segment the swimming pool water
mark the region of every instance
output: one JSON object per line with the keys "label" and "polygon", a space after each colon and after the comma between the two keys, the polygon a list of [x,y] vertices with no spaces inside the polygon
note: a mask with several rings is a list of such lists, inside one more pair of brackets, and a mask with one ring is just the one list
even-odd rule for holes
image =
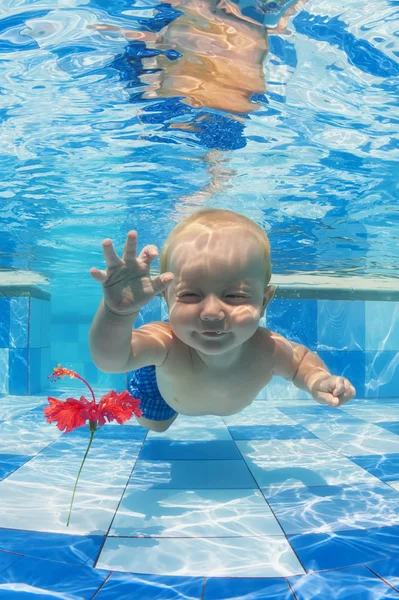
{"label": "swimming pool water", "polygon": [[[144,45],[128,43],[119,33],[92,29],[98,22],[153,33],[178,17],[178,7],[148,1],[58,0],[4,0],[0,8],[0,277],[0,350],[0,598],[63,598],[195,600],[376,600],[399,597],[399,460],[397,270],[398,263],[397,2],[350,2],[307,1],[289,19],[286,31],[269,36],[269,51],[264,61],[265,93],[256,95],[259,109],[238,119],[217,108],[189,108],[180,97],[146,97],[157,74],[143,73]],[[101,239],[111,236],[120,251],[129,228],[138,230],[140,247],[153,242],[159,249],[174,224],[200,206],[231,208],[252,218],[266,229],[271,240],[274,277],[280,278],[282,291],[309,276],[302,299],[278,296],[269,307],[267,325],[318,352],[331,368],[354,380],[359,394],[341,410],[322,407],[284,381],[275,381],[243,413],[230,417],[179,417],[167,433],[148,433],[133,422],[99,429],[79,482],[70,527],[65,527],[74,481],[90,435],[85,427],[67,435],[45,422],[43,411],[48,395],[64,398],[85,393],[72,381],[49,385],[46,376],[58,361],[85,374],[99,396],[111,388],[124,389],[126,376],[107,376],[93,367],[87,348],[88,328],[102,293],[87,271],[93,266],[102,267]],[[142,321],[164,318],[164,308],[153,304],[143,311]],[[363,282],[364,295],[337,297],[339,290],[360,289]],[[10,294],[10,282],[25,285],[26,295]],[[161,49],[172,65],[180,59],[170,47]],[[369,297],[385,283],[393,296]],[[31,292],[34,283],[51,295],[41,294]]]}

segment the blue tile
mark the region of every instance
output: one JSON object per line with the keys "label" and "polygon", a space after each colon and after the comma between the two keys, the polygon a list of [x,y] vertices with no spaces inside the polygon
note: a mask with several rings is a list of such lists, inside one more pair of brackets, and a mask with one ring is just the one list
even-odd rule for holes
{"label": "blue tile", "polygon": [[225,440],[193,441],[156,440],[148,439],[144,444],[140,454],[140,459],[147,460],[237,460],[241,460],[241,455],[234,442]]}
{"label": "blue tile", "polygon": [[[0,551],[0,574],[10,566],[22,558],[22,557],[17,554],[12,554]],[[0,595],[2,598],[1,593],[1,589],[0,591]]]}
{"label": "blue tile", "polygon": [[321,486],[274,491],[261,489],[286,534],[309,533],[322,527],[326,530],[339,531],[349,529],[368,528],[374,526],[385,526],[398,521],[399,509],[399,492],[381,482],[381,485]]}
{"label": "blue tile", "polygon": [[185,489],[256,489],[257,485],[244,461],[232,460],[187,460],[165,461],[151,461],[137,460],[129,485],[134,485],[154,488]]}
{"label": "blue tile", "polygon": [[[98,428],[95,434],[96,439],[124,440],[129,441],[139,441],[144,440],[148,432],[145,428],[138,426],[114,424],[107,424]],[[67,434],[71,439],[76,438],[89,438],[90,434],[87,426],[83,426]],[[132,419],[135,419],[134,415]]]}
{"label": "blue tile", "polygon": [[397,422],[378,422],[378,426],[391,432],[397,434],[395,435],[399,435],[399,421]]}
{"label": "blue tile", "polygon": [[381,577],[391,585],[399,590],[399,556],[394,557],[370,563],[367,566],[374,572]]}
{"label": "blue tile", "polygon": [[342,376],[350,380],[356,389],[356,398],[361,398],[365,396],[365,385],[364,381],[365,377],[365,353],[358,351],[318,351],[318,354],[325,363],[333,375]]}
{"label": "blue tile", "polygon": [[331,569],[364,563],[392,556],[399,553],[399,527],[388,527],[352,530],[330,533],[314,533],[298,535],[288,535],[288,540],[305,569],[309,571],[315,571]]}
{"label": "blue tile", "polygon": [[398,593],[377,577],[365,566],[357,566],[351,568],[333,571],[325,573],[314,573],[303,576],[289,577],[288,579],[298,600],[308,600],[332,598],[335,600],[398,600],[399,596]]}
{"label": "blue tile", "polygon": [[279,299],[275,298],[268,307],[267,314],[267,327],[272,330],[284,336],[291,341],[303,344],[313,350],[317,347],[317,300],[305,300]]}
{"label": "blue tile", "polygon": [[136,575],[128,573],[115,573],[114,571],[96,596],[96,600],[130,600],[134,598],[142,600],[185,600],[201,600],[204,583],[204,579],[200,577],[158,576],[156,575]]}
{"label": "blue tile", "polygon": [[69,563],[81,564],[93,564],[101,548],[104,538],[103,536],[84,536],[64,534],[49,533],[45,533],[37,531],[29,531],[9,529],[0,529],[0,550],[12,553],[19,553],[36,558],[52,560]]}
{"label": "blue tile", "polygon": [[109,575],[108,571],[77,565],[72,565],[50,561],[43,561],[35,558],[23,557],[0,574],[0,595],[2,599],[12,598],[16,599],[22,589],[34,588],[34,597],[50,597],[51,592],[58,597],[75,597],[83,600],[92,598],[95,593]]}
{"label": "blue tile", "polygon": [[308,439],[317,437],[315,435],[300,425],[272,425],[268,426],[236,426],[228,427],[229,432],[234,440],[273,440]]}
{"label": "blue tile", "polygon": [[41,348],[28,348],[29,358],[29,395],[40,393],[41,387]]}
{"label": "blue tile", "polygon": [[89,382],[92,387],[93,387],[98,383],[99,377],[99,371],[98,369],[91,360],[89,361],[84,363],[84,370],[82,376],[84,378]]}
{"label": "blue tile", "polygon": [[10,348],[9,353],[9,395],[28,395],[28,348]]}
{"label": "blue tile", "polygon": [[63,341],[68,342],[72,342],[77,343],[79,338],[79,327],[78,323],[69,323],[64,327],[63,340]]}
{"label": "blue tile", "polygon": [[399,454],[386,454],[382,455],[371,455],[348,457],[352,461],[383,481],[392,481],[399,480]]}
{"label": "blue tile", "polygon": [[41,348],[42,344],[42,303],[45,301],[34,298],[30,298],[29,328],[29,348]]}
{"label": "blue tile", "polygon": [[10,298],[0,297],[0,348],[10,348]]}
{"label": "blue tile", "polygon": [[294,597],[290,590],[286,578],[214,578],[206,578],[204,600],[281,600],[294,600]]}
{"label": "blue tile", "polygon": [[25,463],[33,457],[30,456],[18,455],[0,454],[0,480],[5,478],[20,467],[21,465]]}
{"label": "blue tile", "polygon": [[399,369],[398,352],[394,351],[384,351],[380,352],[365,352],[365,375],[366,379],[365,392],[365,397],[369,398],[390,397],[397,397],[398,393]]}
{"label": "blue tile", "polygon": [[365,350],[365,301],[342,301],[318,300],[318,350]]}
{"label": "blue tile", "polygon": [[15,348],[28,348],[29,313],[29,297],[15,297],[10,299],[10,347]]}

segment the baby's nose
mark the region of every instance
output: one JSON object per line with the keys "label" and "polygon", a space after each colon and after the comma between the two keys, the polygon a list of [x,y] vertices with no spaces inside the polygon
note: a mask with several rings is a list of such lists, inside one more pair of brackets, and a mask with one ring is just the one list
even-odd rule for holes
{"label": "baby's nose", "polygon": [[225,316],[225,314],[220,301],[216,296],[211,295],[205,298],[203,302],[203,306],[201,312],[201,319],[206,320],[222,320]]}

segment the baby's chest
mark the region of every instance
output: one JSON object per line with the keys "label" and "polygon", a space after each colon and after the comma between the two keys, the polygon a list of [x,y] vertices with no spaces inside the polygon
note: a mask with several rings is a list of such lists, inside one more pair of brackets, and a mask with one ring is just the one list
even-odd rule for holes
{"label": "baby's chest", "polygon": [[189,415],[201,415],[210,414],[223,416],[239,412],[253,401],[262,389],[271,380],[271,369],[267,369],[267,365],[253,364],[244,364],[227,373],[214,373],[206,369],[196,369],[187,363],[183,371],[181,363],[179,370],[170,369],[168,373],[159,372],[157,376],[160,391],[167,403],[179,413]]}

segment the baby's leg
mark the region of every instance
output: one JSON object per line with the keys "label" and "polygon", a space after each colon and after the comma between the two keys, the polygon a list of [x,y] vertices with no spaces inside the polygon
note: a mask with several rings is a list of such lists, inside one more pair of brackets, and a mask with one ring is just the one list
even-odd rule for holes
{"label": "baby's leg", "polygon": [[167,430],[174,421],[178,415],[177,412],[172,418],[165,420],[154,420],[148,419],[144,417],[136,417],[139,424],[143,427],[152,431],[159,432],[163,432]]}

